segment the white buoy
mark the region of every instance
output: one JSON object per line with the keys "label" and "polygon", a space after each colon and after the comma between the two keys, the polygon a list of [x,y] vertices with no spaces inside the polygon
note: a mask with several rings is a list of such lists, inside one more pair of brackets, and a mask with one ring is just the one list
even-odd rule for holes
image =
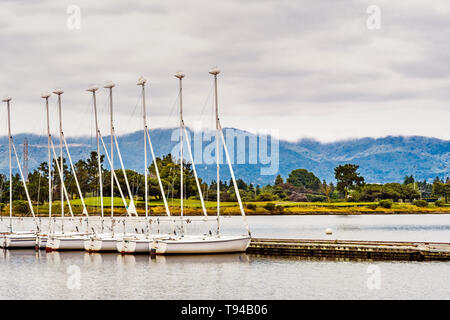
{"label": "white buoy", "polygon": [[325,231],[326,234],[328,235],[332,235],[332,233],[333,233],[331,228],[327,228]]}

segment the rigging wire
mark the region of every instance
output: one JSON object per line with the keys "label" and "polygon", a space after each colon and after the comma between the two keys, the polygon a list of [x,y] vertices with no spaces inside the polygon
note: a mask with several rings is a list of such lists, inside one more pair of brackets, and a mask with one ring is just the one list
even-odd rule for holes
{"label": "rigging wire", "polygon": [[177,103],[179,99],[179,91],[171,107],[170,112],[165,122],[166,126],[168,124],[170,119],[174,116],[175,108],[176,107],[177,109],[175,110],[179,110],[179,106],[177,106]]}

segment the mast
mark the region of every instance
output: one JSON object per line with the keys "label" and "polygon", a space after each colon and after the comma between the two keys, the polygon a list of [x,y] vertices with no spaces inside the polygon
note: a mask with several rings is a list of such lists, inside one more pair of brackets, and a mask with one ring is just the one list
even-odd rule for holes
{"label": "mast", "polygon": [[[236,197],[238,201],[241,214],[243,218],[245,226],[247,230],[249,237],[251,237],[251,234],[244,210],[238,187],[236,181],[232,167],[231,161],[226,144],[223,132],[218,115],[218,107],[217,84],[217,76],[220,72],[219,68],[214,68],[209,71],[210,74],[214,75],[215,85],[215,100],[216,122],[216,139],[218,139],[218,135],[220,134],[226,158],[234,187]],[[216,145],[217,151],[216,149],[217,165],[217,174],[219,177],[219,171],[218,148],[218,141],[216,141]],[[219,233],[219,209],[218,211],[218,215],[217,219],[218,223],[218,235]],[[219,193],[220,189],[218,183],[218,199],[220,199],[220,195]]]}
{"label": "mast", "polygon": [[10,105],[11,97],[8,96],[2,99],[2,101],[7,103],[8,123],[9,147],[9,160],[10,192],[10,232],[12,232],[12,151],[14,151],[15,156],[17,163],[19,172],[23,185],[26,196],[30,210],[38,232],[40,228],[36,220],[33,208],[24,176],[22,171],[20,162],[17,153],[15,146],[14,146],[11,132],[10,109]]}
{"label": "mast", "polygon": [[183,162],[183,128],[184,124],[183,120],[182,99],[182,79],[184,78],[185,74],[180,71],[176,73],[175,77],[179,79],[179,98],[180,120],[180,202],[181,200],[180,205],[181,210],[180,214],[181,226],[182,234],[183,232],[183,217],[184,195]]}
{"label": "mast", "polygon": [[112,92],[112,88],[116,86],[115,85],[112,81],[105,83],[104,88],[109,89],[110,97],[110,158],[111,180],[111,217],[113,217],[114,209],[114,198],[113,200],[114,192],[114,179],[113,175],[114,167],[114,139],[113,134],[114,136],[113,115],[113,107]]}
{"label": "mast", "polygon": [[9,152],[9,184],[10,212],[10,232],[12,232],[12,137],[11,133],[10,114],[10,102],[12,98],[8,96],[7,96],[1,100],[4,102],[6,102],[7,106],[8,120],[8,132]]}
{"label": "mast", "polygon": [[[101,216],[103,220],[104,214],[103,192],[102,172],[100,154],[99,128],[98,127],[97,109],[96,104],[96,92],[99,88],[96,86],[92,86],[85,90],[92,93],[93,95],[93,103],[95,119],[96,134],[97,154],[97,160],[99,176],[100,197],[101,209]],[[103,222],[102,224],[102,232],[103,230]]]}
{"label": "mast", "polygon": [[28,182],[28,177],[29,173],[28,162],[29,161],[28,154],[28,139],[25,137],[23,145],[24,149],[23,150],[23,168],[25,180]]}
{"label": "mast", "polygon": [[147,156],[147,130],[146,115],[145,94],[145,85],[146,81],[147,80],[142,77],[141,76],[138,80],[137,85],[143,86],[142,87],[143,115],[144,137],[144,165],[145,187],[145,216],[147,219],[148,215],[148,177]]}
{"label": "mast", "polygon": [[214,75],[214,85],[215,91],[214,89],[215,95],[214,93],[215,99],[215,107],[216,129],[216,158],[217,190],[217,234],[220,235],[220,220],[219,222],[220,216],[220,176],[219,155],[220,151],[219,150],[219,127],[218,104],[217,81],[217,76],[220,72],[219,68],[214,68],[209,71],[210,74]]}
{"label": "mast", "polygon": [[[107,82],[103,87],[109,89],[110,93],[110,115],[111,137],[111,162],[110,160],[111,171],[111,217],[113,217],[114,201],[113,195],[114,187],[114,164],[113,157],[114,143],[117,150],[117,153],[122,170],[127,189],[130,199],[130,203],[126,207],[128,213],[134,213],[137,217],[137,213],[133,198],[127,177],[121,154],[113,123],[113,113],[112,92],[112,88],[115,87],[115,84],[111,82]],[[119,188],[119,185],[117,179],[116,181]]]}
{"label": "mast", "polygon": [[[58,111],[59,117],[60,139],[60,170],[61,188],[60,192],[61,200],[61,215],[63,219],[64,217],[64,190],[63,186],[64,182],[63,181],[64,177],[63,164],[63,137],[62,122],[61,101],[61,95],[65,92],[61,89],[57,89],[53,91],[53,93],[58,95]],[[63,221],[62,224],[62,233],[65,233],[64,232]]]}
{"label": "mast", "polygon": [[52,164],[51,151],[51,146],[50,139],[51,139],[49,115],[49,107],[48,100],[51,94],[48,92],[46,92],[41,95],[41,98],[45,99],[46,103],[46,115],[47,121],[48,151],[48,176],[49,200],[49,218],[51,218],[52,214],[52,173],[51,168]]}

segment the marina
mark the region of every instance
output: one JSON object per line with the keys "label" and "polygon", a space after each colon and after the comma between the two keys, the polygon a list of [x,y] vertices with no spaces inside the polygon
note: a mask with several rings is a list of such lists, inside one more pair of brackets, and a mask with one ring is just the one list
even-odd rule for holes
{"label": "marina", "polygon": [[[81,251],[12,250],[0,249],[0,281],[3,285],[0,295],[3,299],[25,298],[32,299],[185,299],[188,294],[190,299],[270,299],[275,296],[281,299],[424,299],[449,298],[450,286],[444,275],[450,271],[448,261],[420,261],[410,260],[354,258],[342,256],[316,256],[251,253],[252,243],[247,253],[240,253],[205,255],[180,255],[120,254],[116,252],[92,253]],[[250,216],[248,220],[255,238],[278,239],[287,238],[313,242],[320,239],[335,241],[344,239],[353,240],[400,242],[426,242],[425,237],[431,242],[448,242],[450,223],[447,215],[394,215],[389,217],[367,216],[286,216],[282,217]],[[223,229],[230,233],[238,233],[242,227],[240,217],[223,217]],[[381,276],[381,285],[379,289],[368,289],[367,284],[371,268],[378,268]],[[80,272],[80,287],[67,290],[67,285],[72,276],[71,270],[77,268]],[[326,237],[324,226],[333,229],[333,235]],[[32,224],[31,218],[20,221],[24,226]],[[91,224],[96,225],[95,217],[92,218]],[[41,288],[32,291],[28,288]],[[187,233],[191,232],[189,223]]]}
{"label": "marina", "polygon": [[[59,88],[52,91],[58,98],[59,142],[59,158],[57,155],[50,131],[49,99],[52,95],[48,92],[41,93],[41,98],[45,100],[47,127],[48,172],[49,190],[53,190],[51,164],[53,160],[56,165],[55,175],[59,176],[61,215],[59,228],[56,227],[56,219],[52,218],[52,192],[49,192],[49,205],[48,218],[36,218],[32,202],[30,198],[26,179],[23,174],[13,140],[10,117],[11,97],[7,96],[2,100],[7,105],[9,153],[9,231],[1,234],[0,247],[7,249],[19,248],[24,249],[29,248],[44,249],[48,252],[85,250],[89,252],[116,251],[125,254],[141,253],[170,254],[201,254],[245,252],[249,245],[251,234],[235,177],[219,117],[217,81],[220,71],[216,66],[208,71],[214,78],[215,143],[216,181],[220,181],[220,154],[224,151],[235,193],[246,230],[246,235],[225,235],[221,233],[220,212],[220,183],[217,183],[217,214],[215,218],[217,225],[214,235],[210,227],[206,234],[185,235],[185,224],[188,222],[184,215],[184,200],[186,196],[183,171],[186,164],[183,158],[183,144],[186,143],[204,216],[203,220],[207,225],[209,219],[203,198],[201,186],[196,172],[194,160],[183,116],[182,81],[185,76],[180,70],[174,75],[179,81],[179,125],[180,211],[179,218],[172,217],[166,198],[166,193],[160,175],[147,124],[146,113],[145,88],[146,78],[140,77],[136,84],[141,87],[143,124],[144,137],[143,142],[145,189],[144,199],[145,207],[145,227],[139,231],[132,218],[138,217],[135,202],[119,146],[114,124],[113,107],[113,88],[117,85],[109,80],[103,86],[108,92],[110,123],[110,149],[109,154],[99,128],[96,99],[96,93],[100,87],[93,85],[89,86],[86,91],[92,93],[95,120],[97,169],[100,197],[101,229],[97,230],[89,225],[89,215],[63,130],[62,109],[62,97],[65,91]],[[104,209],[102,167],[101,162],[100,141],[110,168],[111,188],[110,194],[114,195],[116,185],[119,192],[133,231],[129,234],[125,230],[120,236],[114,232],[114,201],[111,201],[111,222],[110,233],[105,232],[104,224],[105,220]],[[173,226],[166,234],[150,234],[148,202],[148,179],[149,171],[147,159],[147,144],[150,148],[158,183],[169,223]],[[29,208],[35,224],[34,230],[18,231],[13,228],[13,203],[12,154],[13,150],[18,165],[22,184],[26,194]],[[77,186],[77,193],[82,205],[82,217],[77,225],[65,179],[70,173]],[[114,153],[117,153],[126,188],[125,194],[114,168]],[[66,202],[70,213],[70,221],[74,223],[71,231],[66,230],[65,207]],[[70,163],[70,169],[66,174],[64,162],[64,150]],[[42,231],[42,224],[50,226],[46,231]],[[127,217],[122,220],[125,226]]]}
{"label": "marina", "polygon": [[[438,261],[450,261],[450,242],[446,232],[450,227],[447,216],[437,215],[422,216],[418,215],[399,215],[390,217],[393,226],[380,215],[377,216],[311,216],[305,217],[294,216],[276,217],[254,216],[248,218],[256,230],[256,237],[210,237],[207,232],[202,236],[198,234],[201,229],[205,230],[204,219],[191,217],[190,225],[186,224],[185,237],[174,239],[170,235],[171,219],[156,218],[160,225],[151,227],[147,232],[142,226],[155,224],[154,217],[147,220],[142,217],[123,217],[111,218],[90,217],[89,223],[94,230],[101,225],[106,229],[115,229],[113,235],[105,234],[99,243],[97,234],[89,236],[71,233],[64,235],[60,234],[54,239],[63,238],[68,244],[64,251],[111,252],[127,254],[145,254],[149,255],[176,254],[223,253],[228,251],[222,245],[235,240],[234,251],[269,256],[292,256],[359,259],[373,260]],[[43,238],[27,232],[18,232],[8,237],[8,233],[3,231],[0,237],[0,243],[4,248],[17,249],[25,249],[30,248],[47,249],[39,243]],[[223,217],[226,232],[232,234],[240,233],[241,228],[239,218],[235,217]],[[3,218],[1,222],[5,225],[13,225],[22,228],[34,225],[33,218],[12,218],[13,222],[9,222],[9,218]],[[378,226],[375,230],[383,230],[388,236],[371,235],[372,229],[365,229],[364,220],[373,224],[371,228]],[[65,225],[71,227],[76,223],[82,230],[88,222],[84,220],[75,221],[66,217]],[[432,230],[437,237],[431,237],[427,240],[422,239],[418,230]],[[69,244],[84,238],[86,246],[80,249]],[[5,246],[6,241],[14,241],[14,246]],[[287,228],[291,225],[300,226],[299,230]],[[422,224],[427,218],[432,224],[428,226]],[[209,217],[209,224],[214,223],[216,219]],[[351,234],[355,230],[360,230],[364,233]],[[323,225],[333,226],[323,231]],[[198,246],[200,240],[207,248],[205,250],[202,245]],[[48,225],[47,221],[41,221],[42,226]],[[410,230],[405,235],[401,230]],[[415,236],[407,236],[410,231]],[[419,226],[413,225],[416,219]],[[315,225],[307,221],[316,221]],[[57,223],[62,224],[60,217]],[[277,224],[283,226],[279,230]],[[189,249],[186,253],[184,246]]]}
{"label": "marina", "polygon": [[[144,315],[164,312],[169,319],[288,319],[311,310],[332,318],[341,310],[352,310],[338,300],[450,300],[450,144],[448,92],[450,61],[447,57],[450,8],[446,1],[438,0],[430,6],[417,1],[368,3],[363,1],[149,1],[67,2],[50,0],[42,1],[4,1],[0,8],[1,69],[0,76],[0,298],[8,309],[34,314],[59,307],[101,317],[139,311]],[[368,302],[365,311],[384,317],[387,311]],[[74,300],[86,300],[87,308],[73,308]],[[395,308],[404,315],[405,308]]]}

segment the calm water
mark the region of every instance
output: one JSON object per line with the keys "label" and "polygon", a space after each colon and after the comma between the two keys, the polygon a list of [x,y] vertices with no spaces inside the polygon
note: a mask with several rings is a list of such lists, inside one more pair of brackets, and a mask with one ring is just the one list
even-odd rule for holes
{"label": "calm water", "polygon": [[[325,259],[309,259],[294,257],[271,257],[241,254],[205,256],[184,256],[158,257],[109,254],[89,254],[84,252],[50,253],[19,250],[14,251],[0,250],[0,299],[246,299],[450,299],[450,262],[403,262],[357,261]],[[254,237],[315,238],[328,238],[349,239],[450,241],[450,215],[419,215],[365,216],[296,216],[274,217],[248,217]],[[224,231],[242,231],[241,219],[237,217],[223,219]],[[331,237],[323,235],[326,228],[332,228],[334,233]],[[370,286],[375,275],[379,286]]]}

